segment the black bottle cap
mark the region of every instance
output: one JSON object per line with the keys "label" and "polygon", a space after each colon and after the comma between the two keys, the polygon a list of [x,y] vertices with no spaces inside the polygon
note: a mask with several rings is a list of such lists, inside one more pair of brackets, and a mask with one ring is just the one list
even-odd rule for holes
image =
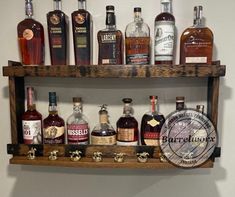
{"label": "black bottle cap", "polygon": [[49,105],[53,104],[56,105],[57,104],[56,93],[57,92],[49,92]]}
{"label": "black bottle cap", "polygon": [[185,101],[185,97],[183,96],[177,96],[176,98],[176,102],[184,102]]}
{"label": "black bottle cap", "polygon": [[154,96],[153,95],[149,96],[150,101],[151,100],[154,99],[158,99],[158,96]]}
{"label": "black bottle cap", "polygon": [[141,12],[141,8],[139,7],[135,7],[134,10],[134,12]]}
{"label": "black bottle cap", "polygon": [[124,98],[121,100],[125,103],[132,103],[132,99],[130,98]]}
{"label": "black bottle cap", "polygon": [[115,7],[113,5],[109,5],[107,6],[106,7],[106,11],[113,11],[114,12]]}

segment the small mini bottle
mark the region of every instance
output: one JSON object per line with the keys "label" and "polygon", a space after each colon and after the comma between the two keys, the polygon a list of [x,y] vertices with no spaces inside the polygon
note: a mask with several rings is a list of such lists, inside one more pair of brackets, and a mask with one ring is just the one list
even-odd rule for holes
{"label": "small mini bottle", "polygon": [[17,28],[18,36],[18,41],[22,64],[27,65],[43,65],[44,63],[44,55],[45,51],[44,46],[45,48],[44,37],[44,29],[41,23],[40,23],[32,18],[33,16],[33,9],[32,0],[25,0],[25,6],[26,18],[18,24]]}
{"label": "small mini bottle", "polygon": [[73,114],[70,116],[69,117],[67,121],[67,140],[68,144],[82,144],[87,145],[89,141],[89,128],[87,119],[83,113],[82,112],[82,99],[79,97],[74,97],[73,100]]}
{"label": "small mini bottle", "polygon": [[44,141],[43,139],[44,144],[64,144],[65,142],[65,125],[64,121],[58,114],[57,107],[57,103],[56,92],[49,92],[49,113],[48,117],[43,120],[43,135]]}
{"label": "small mini bottle", "polygon": [[117,128],[117,145],[125,145],[129,146],[134,145],[138,145],[139,137],[139,133],[138,124],[137,120],[133,117],[133,110],[131,105],[132,101],[132,99],[130,98],[125,98],[122,100],[124,104],[123,113],[123,114],[119,119],[116,124]]}
{"label": "small mini bottle", "polygon": [[34,102],[34,88],[32,87],[27,87],[27,108],[26,112],[22,115],[22,120],[23,134],[24,144],[41,144],[42,142],[42,115],[36,110],[36,106]]}
{"label": "small mini bottle", "polygon": [[68,42],[68,18],[65,14],[65,13],[61,11],[61,0],[53,0],[54,2],[54,11],[49,12],[47,15],[48,37],[49,35],[49,45],[50,51],[51,65],[67,65],[68,63]]}
{"label": "small mini bottle", "polygon": [[115,145],[116,143],[116,132],[110,124],[108,118],[108,116],[107,105],[103,104],[105,105],[102,105],[100,110],[99,113],[99,124],[95,126],[91,133],[91,144],[96,145]]}
{"label": "small mini bottle", "polygon": [[165,121],[165,117],[158,111],[157,106],[158,106],[157,103],[158,97],[156,96],[151,96],[149,97],[150,101],[150,108],[151,108],[149,112],[145,113],[143,117],[142,116],[141,127],[141,144],[144,145],[159,146],[159,137],[161,129]]}
{"label": "small mini bottle", "polygon": [[134,7],[134,22],[131,23],[127,25],[125,33],[125,40],[126,60],[126,64],[150,64],[151,60],[150,59],[151,54],[150,51],[150,31],[149,27],[145,22],[144,24],[143,19],[141,16],[141,9],[140,7],[136,7],[135,9]]}
{"label": "small mini bottle", "polygon": [[185,107],[185,97],[181,96],[177,96],[176,99],[176,110],[179,111],[184,109]]}

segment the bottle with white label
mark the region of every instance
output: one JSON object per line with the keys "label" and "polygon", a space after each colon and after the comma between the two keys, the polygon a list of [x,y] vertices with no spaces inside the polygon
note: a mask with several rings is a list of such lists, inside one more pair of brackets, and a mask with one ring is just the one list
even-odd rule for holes
{"label": "bottle with white label", "polygon": [[22,117],[22,126],[23,134],[24,144],[41,144],[42,142],[42,115],[36,110],[36,106],[34,102],[34,88],[32,87],[27,87],[27,109],[24,113]]}
{"label": "bottle with white label", "polygon": [[80,144],[87,145],[89,141],[89,129],[88,122],[86,117],[82,112],[82,99],[79,97],[74,97],[73,100],[73,113],[67,120],[67,140],[68,144]]}
{"label": "bottle with white label", "polygon": [[95,126],[91,133],[91,144],[96,145],[115,145],[116,143],[116,132],[109,122],[108,117],[107,105],[103,104],[99,112],[99,124]]}
{"label": "bottle with white label", "polygon": [[173,64],[174,53],[175,37],[175,19],[173,15],[172,14],[172,0],[161,0],[161,12],[155,19],[155,27],[154,36],[155,42],[154,40],[155,46],[154,54],[155,56],[155,64]]}

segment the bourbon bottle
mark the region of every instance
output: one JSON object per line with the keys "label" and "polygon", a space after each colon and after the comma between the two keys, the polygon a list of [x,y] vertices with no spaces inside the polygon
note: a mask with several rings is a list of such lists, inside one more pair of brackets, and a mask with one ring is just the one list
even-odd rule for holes
{"label": "bourbon bottle", "polygon": [[159,137],[161,129],[165,121],[165,117],[158,111],[157,106],[157,101],[158,97],[156,96],[151,96],[149,97],[150,101],[150,108],[151,108],[149,112],[145,113],[143,117],[142,116],[141,127],[141,144],[144,145],[159,146]]}
{"label": "bourbon bottle", "polygon": [[150,49],[150,30],[147,24],[143,22],[143,18],[141,16],[141,9],[140,7],[136,7],[135,9],[134,7],[134,22],[131,23],[127,25],[125,33],[125,40],[126,60],[126,64],[150,64],[150,55],[151,57]]}
{"label": "bourbon bottle", "polygon": [[116,29],[116,21],[114,11],[114,6],[110,5],[106,7],[106,29],[102,30],[99,31],[97,35],[99,48],[98,55],[98,64],[104,64],[108,65],[123,64],[123,36],[121,31]]}
{"label": "bourbon bottle", "polygon": [[41,144],[42,142],[42,115],[36,110],[36,106],[34,102],[34,95],[35,95],[33,87],[27,87],[27,108],[26,112],[22,115],[22,119],[23,133],[24,144]]}
{"label": "bourbon bottle", "polygon": [[92,40],[93,34],[92,21],[92,17],[90,13],[86,10],[86,0],[78,0],[78,10],[74,11],[71,16],[72,18],[72,24],[73,38],[74,48],[75,64],[78,65],[91,65],[92,63],[92,47],[93,49]]}
{"label": "bourbon bottle", "polygon": [[197,63],[211,64],[212,62],[213,48],[213,34],[211,30],[207,27],[204,26],[202,20],[202,15],[203,7],[201,6],[195,6],[194,9],[194,22],[193,26],[188,28],[182,33],[180,43],[180,64]]}
{"label": "bourbon bottle", "polygon": [[45,47],[44,38],[44,29],[41,23],[40,23],[32,18],[33,16],[33,9],[32,0],[25,0],[25,6],[26,18],[18,24],[17,28],[19,49],[21,56],[21,60],[22,64],[27,65],[43,65],[44,63],[44,45]]}
{"label": "bourbon bottle", "polygon": [[155,18],[155,30],[154,34],[155,38],[155,64],[173,64],[174,51],[175,39],[175,19],[173,15],[172,14],[172,0],[161,0],[161,8],[162,12]]}
{"label": "bourbon bottle", "polygon": [[68,18],[65,14],[65,13],[61,11],[61,0],[53,0],[54,2],[54,11],[49,12],[47,15],[48,37],[49,35],[49,45],[50,51],[51,65],[67,65],[68,63]]}

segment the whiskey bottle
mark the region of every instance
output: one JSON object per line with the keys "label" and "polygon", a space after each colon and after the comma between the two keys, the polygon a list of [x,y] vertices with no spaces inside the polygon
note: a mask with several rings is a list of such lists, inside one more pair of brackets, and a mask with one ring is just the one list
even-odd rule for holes
{"label": "whiskey bottle", "polygon": [[141,16],[141,9],[140,7],[136,7],[135,9],[134,7],[134,22],[131,23],[127,25],[125,32],[125,39],[126,59],[126,64],[150,64],[151,60],[150,59],[151,54],[150,51],[150,30],[147,24],[143,22],[143,18]]}
{"label": "whiskey bottle", "polygon": [[185,97],[181,96],[177,96],[176,99],[176,110],[179,111],[184,109],[185,107]]}
{"label": "whiskey bottle", "polygon": [[159,137],[161,129],[165,121],[165,117],[158,111],[157,107],[158,107],[157,103],[158,97],[156,96],[151,96],[149,97],[150,101],[150,108],[151,108],[149,112],[145,113],[143,117],[142,116],[141,127],[141,144],[144,145],[159,146]]}
{"label": "whiskey bottle", "polygon": [[17,28],[18,38],[19,52],[20,50],[22,64],[27,65],[43,65],[44,63],[44,33],[44,29],[41,23],[40,23],[32,18],[33,16],[33,9],[32,0],[25,0],[25,4],[26,18],[18,24]]}
{"label": "whiskey bottle", "polygon": [[93,33],[92,22],[92,17],[90,13],[86,10],[86,0],[78,0],[78,10],[73,12],[71,16],[72,18],[72,24],[73,38],[74,48],[75,64],[78,65],[91,65],[92,63],[92,47],[93,49],[92,42]]}
{"label": "whiskey bottle", "polygon": [[68,63],[68,35],[68,18],[65,14],[65,13],[61,11],[61,0],[53,0],[54,2],[54,11],[49,12],[47,15],[47,22],[49,41],[50,55],[51,61],[51,65],[67,65]]}
{"label": "whiskey bottle", "polygon": [[154,34],[155,38],[155,64],[172,64],[173,62],[175,39],[175,19],[173,15],[172,14],[172,0],[161,0],[161,8],[162,12],[155,18],[155,30]]}
{"label": "whiskey bottle", "polygon": [[106,29],[102,30],[99,31],[97,35],[98,41],[98,50],[99,48],[98,55],[98,64],[105,64],[109,65],[122,64],[123,62],[123,36],[121,31],[116,29],[116,21],[114,11],[114,6],[110,5],[106,7]]}
{"label": "whiskey bottle", "polygon": [[123,114],[119,119],[116,124],[117,128],[117,145],[138,145],[139,135],[138,124],[137,120],[133,117],[133,110],[131,105],[132,101],[132,99],[130,98],[125,98],[122,100],[124,104]]}
{"label": "whiskey bottle", "polygon": [[89,141],[89,128],[87,119],[83,113],[82,112],[82,99],[79,97],[74,97],[73,100],[73,113],[67,120],[67,138],[68,144],[82,144],[87,145]]}
{"label": "whiskey bottle", "polygon": [[213,34],[211,30],[207,27],[204,26],[202,20],[202,13],[203,7],[201,6],[195,6],[194,9],[194,22],[193,26],[188,28],[182,33],[180,43],[180,64],[197,63],[211,64],[212,63],[213,43]]}
{"label": "whiskey bottle", "polygon": [[64,144],[65,142],[65,125],[64,121],[58,114],[57,107],[57,103],[56,92],[49,92],[49,113],[48,117],[43,120],[43,135],[44,141],[43,139],[44,144]]}
{"label": "whiskey bottle", "polygon": [[103,104],[105,105],[102,105],[100,110],[99,113],[99,124],[95,126],[91,133],[91,144],[96,145],[115,145],[116,143],[116,132],[113,128],[109,123],[108,116],[107,105]]}
{"label": "whiskey bottle", "polygon": [[34,88],[32,87],[27,87],[27,110],[23,113],[22,118],[22,125],[24,144],[41,144],[42,142],[42,115],[36,110],[36,106],[34,102]]}

